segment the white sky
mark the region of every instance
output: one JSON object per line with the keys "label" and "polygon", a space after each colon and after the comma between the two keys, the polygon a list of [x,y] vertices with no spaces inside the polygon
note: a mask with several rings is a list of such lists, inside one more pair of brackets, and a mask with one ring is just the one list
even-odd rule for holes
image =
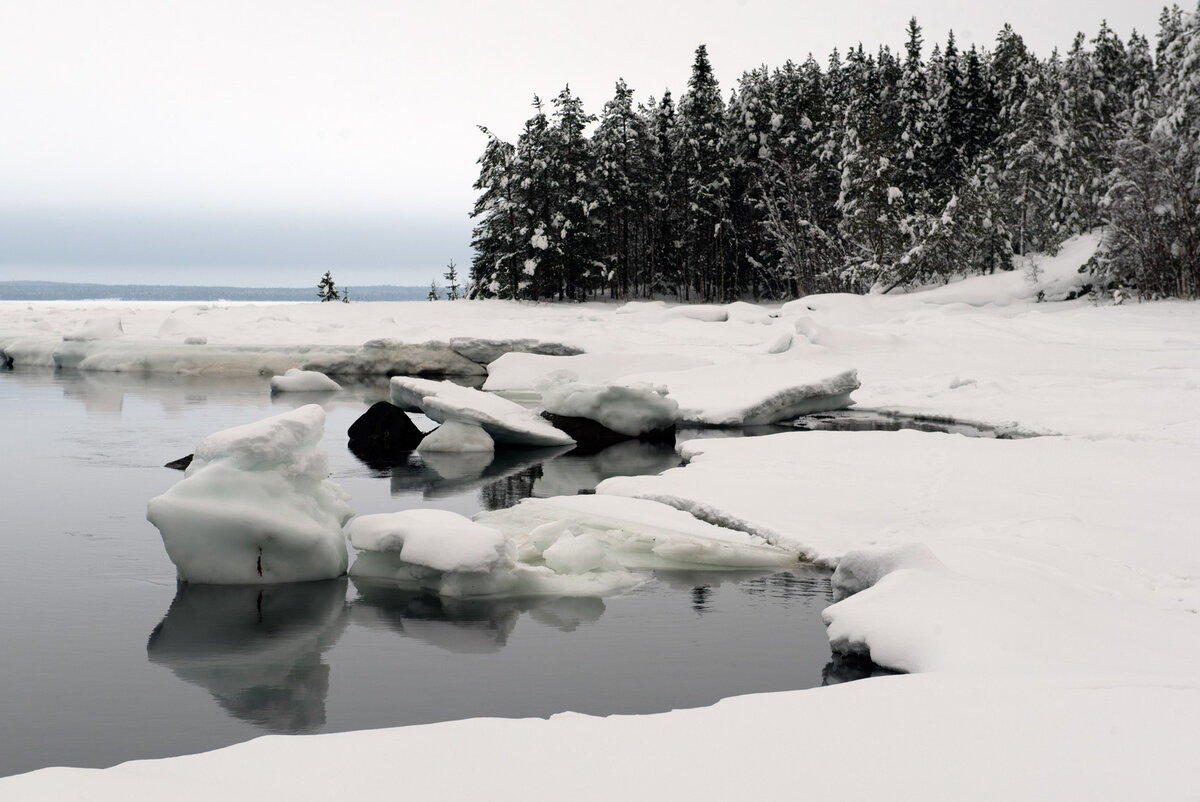
{"label": "white sky", "polygon": [[[0,0],[0,279],[82,280],[68,265],[108,261],[105,280],[149,280],[147,271],[119,274],[120,248],[82,243],[54,259],[54,241],[83,236],[69,223],[34,243],[19,240],[28,218],[121,219],[108,229],[117,240],[134,238],[147,217],[301,220],[306,228],[327,214],[344,230],[348,219],[396,220],[394,268],[355,254],[353,237],[345,238],[345,269],[362,269],[351,283],[426,283],[446,260],[426,266],[431,251],[466,264],[476,164],[485,139],[474,126],[484,123],[505,138],[516,138],[535,92],[548,101],[567,83],[597,114],[622,76],[643,100],[669,86],[677,97],[685,88],[695,46],[703,41],[726,93],[743,71],[762,63],[773,66],[857,44],[902,46],[907,19],[914,14],[926,32],[926,51],[952,27],[960,44],[990,45],[1002,24],[1009,21],[1038,55],[1068,47],[1076,29],[1092,37],[1103,18],[1125,39],[1134,27],[1153,38],[1161,5],[1145,0],[963,2],[912,0],[908,3],[790,0],[552,2],[388,2],[384,0],[283,0],[175,2],[168,0]],[[312,266],[287,270],[296,253],[281,242],[275,262],[243,266],[274,269],[270,282],[244,270],[229,274],[240,279],[159,276],[156,283],[310,284]],[[437,241],[408,246],[425,229]],[[151,257],[168,267],[170,253]]]}

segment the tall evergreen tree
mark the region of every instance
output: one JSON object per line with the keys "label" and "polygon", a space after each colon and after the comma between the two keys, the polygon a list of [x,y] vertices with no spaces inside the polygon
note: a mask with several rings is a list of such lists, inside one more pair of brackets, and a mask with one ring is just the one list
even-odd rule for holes
{"label": "tall evergreen tree", "polygon": [[687,91],[681,99],[678,111],[678,138],[675,143],[674,157],[686,204],[684,223],[685,258],[681,289],[684,298],[690,298],[694,290],[705,301],[725,297],[728,289],[722,250],[726,233],[723,229],[727,201],[728,177],[722,152],[722,131],[724,120],[724,103],[704,45],[700,45],[696,51]]}

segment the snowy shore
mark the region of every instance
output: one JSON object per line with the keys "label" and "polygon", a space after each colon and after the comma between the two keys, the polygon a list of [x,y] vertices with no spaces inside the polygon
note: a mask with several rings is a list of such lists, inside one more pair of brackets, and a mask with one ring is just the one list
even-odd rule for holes
{"label": "snowy shore", "polygon": [[[808,432],[688,442],[681,450],[690,463],[657,476],[610,479],[596,495],[648,498],[763,537],[835,568],[848,595],[825,611],[833,644],[910,673],[805,691],[732,698],[707,708],[644,716],[478,719],[396,729],[313,736],[271,736],[202,755],[128,763],[106,770],[54,768],[0,780],[0,799],[259,798],[325,799],[394,788],[426,798],[550,799],[723,798],[792,799],[815,793],[854,799],[1194,799],[1200,796],[1200,670],[1200,546],[1197,542],[1195,487],[1200,474],[1200,305],[1178,302],[1097,306],[1085,300],[1037,303],[1069,292],[1087,240],[1044,262],[1036,283],[1018,271],[894,297],[816,296],[773,308],[731,303],[719,314],[690,317],[665,304],[531,306],[499,302],[255,305],[0,303],[0,349],[20,363],[45,364],[64,343],[86,343],[97,369],[206,371],[175,357],[212,347],[273,355],[270,370],[304,367],[315,347],[352,350],[379,338],[406,343],[531,340],[584,352],[500,358],[487,380],[526,393],[558,364],[588,383],[628,379],[670,386],[672,373],[699,370],[753,377],[763,390],[789,372],[858,370],[857,406],[956,418],[1046,435],[1022,440],[987,440],[918,432]],[[719,381],[693,405],[717,409],[729,394]],[[261,370],[248,358],[237,369]]]}

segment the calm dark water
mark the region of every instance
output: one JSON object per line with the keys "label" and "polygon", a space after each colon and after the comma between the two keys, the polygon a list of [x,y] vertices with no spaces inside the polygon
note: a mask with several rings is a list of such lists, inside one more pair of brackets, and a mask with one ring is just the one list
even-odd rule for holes
{"label": "calm dark water", "polygon": [[[20,369],[0,372],[0,408],[4,416],[0,520],[0,776],[52,765],[96,766],[211,749],[272,732],[322,732],[412,724],[477,716],[544,716],[568,710],[597,714],[644,713],[709,704],[729,695],[809,687],[859,676],[863,668],[832,661],[819,613],[830,597],[827,574],[803,569],[772,575],[711,572],[660,574],[633,592],[609,598],[455,601],[352,579],[261,588],[178,586],[157,532],[144,518],[146,501],[182,477],[161,464],[191,452],[203,436],[314,400],[287,396],[273,404],[265,379],[218,380]],[[369,514],[427,505],[469,514],[526,497],[579,492],[614,474],[656,472],[679,464],[672,450],[630,443],[586,458],[552,452],[508,452],[494,461],[444,458],[374,469],[359,462],[345,447],[345,429],[373,402],[386,396],[386,383],[368,382],[320,400],[328,412],[326,443],[335,480],[351,493],[356,512]]]}

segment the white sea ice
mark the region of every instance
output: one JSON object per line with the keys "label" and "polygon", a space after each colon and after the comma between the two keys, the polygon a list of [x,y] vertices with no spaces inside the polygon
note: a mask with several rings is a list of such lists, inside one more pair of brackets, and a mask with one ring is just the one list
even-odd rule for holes
{"label": "white sea ice", "polygon": [[391,378],[391,402],[404,409],[418,408],[435,421],[443,422],[453,418],[478,424],[498,443],[529,446],[552,446],[573,444],[574,440],[550,424],[533,411],[500,396],[445,381],[440,382],[410,377],[398,376]]}
{"label": "white sea ice", "polygon": [[324,431],[325,413],[319,405],[308,405],[258,422],[220,431],[202,440],[182,481],[148,503],[147,519],[158,528],[181,581],[218,584],[274,583],[333,578],[344,573],[349,562],[341,525],[352,515],[345,492],[328,478],[328,458],[318,444]]}
{"label": "white sea ice", "polygon": [[418,453],[443,452],[493,452],[496,448],[492,438],[478,423],[451,418],[422,439],[418,447]]}
{"label": "white sea ice", "polygon": [[597,422],[616,432],[632,437],[674,425],[679,415],[679,405],[674,399],[666,397],[666,388],[646,384],[620,385],[596,385],[584,384],[574,380],[572,374],[561,374],[549,378],[540,384],[542,403],[547,412],[557,415],[584,418]]}
{"label": "white sea ice", "polygon": [[64,334],[62,340],[67,341],[88,341],[110,339],[122,336],[124,332],[120,316],[114,315],[105,315],[99,317],[86,319],[79,327],[69,334]]}
{"label": "white sea ice", "polygon": [[511,564],[507,539],[496,529],[476,523],[465,517],[449,511],[433,509],[414,509],[398,512],[358,516],[348,525],[346,531],[352,545],[359,550],[397,555],[405,563],[444,572],[487,573],[503,563]]}
{"label": "white sea ice", "polygon": [[283,376],[273,376],[270,381],[271,393],[294,392],[324,392],[337,391],[341,389],[341,385],[321,372],[294,368],[287,370]]}

